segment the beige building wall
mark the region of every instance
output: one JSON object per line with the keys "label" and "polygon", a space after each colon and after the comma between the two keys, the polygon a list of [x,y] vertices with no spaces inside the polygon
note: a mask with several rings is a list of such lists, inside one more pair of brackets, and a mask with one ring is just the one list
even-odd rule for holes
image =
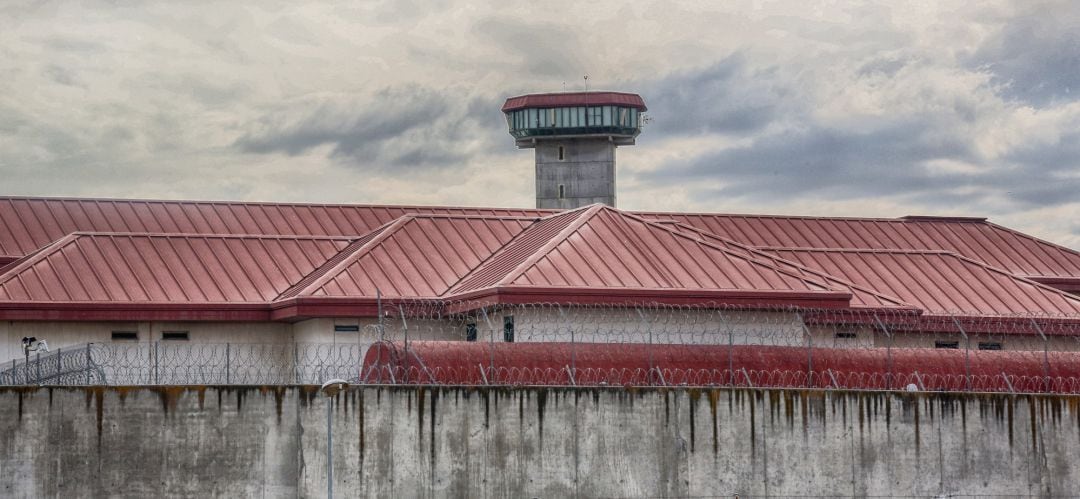
{"label": "beige building wall", "polygon": [[797,314],[780,312],[721,311],[695,309],[577,308],[524,307],[517,309],[490,314],[491,326],[481,317],[477,322],[480,340],[490,341],[490,328],[494,328],[495,341],[505,341],[506,316],[513,316],[514,342],[571,342],[681,344],[749,344],[793,346],[806,344],[806,334],[803,329],[801,319]]}

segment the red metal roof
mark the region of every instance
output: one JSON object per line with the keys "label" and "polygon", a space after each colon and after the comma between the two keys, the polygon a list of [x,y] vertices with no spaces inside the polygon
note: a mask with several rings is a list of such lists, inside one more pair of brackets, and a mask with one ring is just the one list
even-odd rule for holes
{"label": "red metal roof", "polygon": [[278,236],[211,236],[105,233],[92,234],[76,233],[64,237],[31,257],[20,262],[0,277],[0,300],[14,302],[76,302],[121,303],[160,302],[173,304],[186,303],[251,303],[264,305],[344,248],[349,241],[343,238],[292,237]]}
{"label": "red metal roof", "polygon": [[840,218],[747,215],[661,213],[643,213],[644,217],[676,220],[705,231],[757,247],[884,249],[947,250],[1008,271],[1019,276],[1039,276],[1063,278],[1080,282],[1080,252],[1044,241],[980,219],[951,217],[906,217],[902,219]]}
{"label": "red metal roof", "polygon": [[[804,347],[753,345],[673,345],[589,343],[502,343],[446,341],[418,341],[407,344],[383,342],[368,350],[360,371],[364,381],[423,384],[492,384],[597,385],[602,384],[659,385],[702,384],[812,388],[905,389],[910,382],[920,390],[1051,391],[1068,386],[1075,392],[1080,374],[1080,352],[994,351],[904,348],[887,350],[883,348],[816,348],[811,353]],[[1061,380],[1072,380],[1072,385],[1061,386]],[[1009,381],[1001,373],[1008,373]]]}
{"label": "red metal roof", "polygon": [[644,101],[640,95],[631,93],[613,92],[562,92],[554,93],[531,94],[508,98],[501,109],[504,113],[526,108],[545,108],[612,105],[637,108],[641,111],[648,111]]}
{"label": "red metal roof", "polygon": [[[406,214],[417,213],[516,216],[540,216],[554,212],[543,210],[414,206],[337,205],[281,203],[217,202],[11,197],[0,197],[0,265],[24,256],[72,232],[139,232],[209,234],[267,234],[359,237]],[[839,218],[673,213],[641,213],[646,218],[678,220],[696,228],[751,246],[877,249],[914,249],[949,250],[1024,277],[1031,277],[1061,289],[1080,288],[1080,253],[979,219],[916,217],[897,219]]]}
{"label": "red metal roof", "polygon": [[847,302],[851,296],[845,291],[834,289],[823,283],[745,256],[603,205],[591,206],[551,216],[527,229],[452,289],[451,293],[469,293],[483,288],[511,286],[553,288],[724,290],[796,293],[808,297],[829,295]]}
{"label": "red metal roof", "polygon": [[[1077,315],[1076,299],[1010,274],[1018,268],[1051,274],[1040,279],[1061,287],[1080,280],[1080,263],[1076,252],[980,220],[927,218],[892,220],[651,213],[640,216],[599,205],[552,215],[548,211],[474,208],[403,207],[30,198],[0,198],[0,250],[17,259],[0,274],[0,308],[63,308],[60,303],[130,304],[147,303],[232,303],[275,308],[278,318],[290,317],[282,302],[299,299],[312,300],[356,316],[341,299],[373,298],[376,285],[387,297],[486,298],[522,302],[530,300],[594,303],[633,300],[686,303],[727,300],[743,304],[772,303],[881,308],[922,307],[931,312],[963,311],[976,314],[1057,313]],[[797,247],[801,244],[887,248],[883,251],[813,251]],[[329,239],[311,235],[257,236],[231,234],[251,231],[325,233],[345,236]],[[916,246],[942,246],[977,255],[968,258]],[[136,233],[64,234],[71,229],[109,232],[116,228]],[[832,267],[810,261],[803,253],[818,254],[822,262],[838,260]],[[1013,266],[1000,270],[983,265],[989,259]],[[156,230],[175,230],[185,234],[160,233]],[[428,209],[430,214],[405,216]]]}
{"label": "red metal roof", "polygon": [[193,234],[254,234],[359,237],[408,213],[520,216],[535,216],[544,211],[517,209],[422,206],[398,206],[188,201],[12,197],[0,197],[0,256],[10,260],[24,256],[72,232],[127,232]]}
{"label": "red metal roof", "polygon": [[1039,313],[1080,315],[1080,299],[1046,286],[1014,276],[1004,271],[949,252],[926,250],[843,250],[773,248],[768,251],[786,259],[882,292],[923,308],[929,313],[964,312],[977,315],[1006,315]]}
{"label": "red metal roof", "polygon": [[384,297],[437,297],[443,295],[456,282],[537,219],[533,218],[512,217],[441,215],[410,215],[401,218],[342,253],[343,257],[333,259],[298,285],[282,294],[280,298],[303,296],[332,297],[375,297],[377,287]]}

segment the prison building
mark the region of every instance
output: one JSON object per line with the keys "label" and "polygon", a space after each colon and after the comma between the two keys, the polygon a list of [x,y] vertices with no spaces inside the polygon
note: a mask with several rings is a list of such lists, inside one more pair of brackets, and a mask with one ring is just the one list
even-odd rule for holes
{"label": "prison building", "polygon": [[[21,337],[46,338],[53,349],[105,342],[267,343],[272,344],[366,342],[409,334],[412,340],[563,342],[572,327],[575,341],[686,344],[752,343],[759,332],[770,345],[802,344],[808,334],[819,344],[940,348],[960,347],[1014,350],[1076,350],[1080,298],[1074,294],[1080,278],[1080,254],[980,219],[851,219],[694,214],[634,213],[599,204],[563,211],[497,209],[37,198],[0,198],[0,252],[7,256],[0,278],[0,358],[22,359]],[[426,303],[443,307],[420,318],[406,308]],[[652,306],[650,324],[642,328],[634,308]]]}
{"label": "prison building", "polygon": [[0,197],[0,363],[28,356],[22,338],[44,339],[55,349],[106,343],[124,344],[157,360],[157,344],[368,344],[379,340],[541,343],[566,342],[690,345],[830,345],[842,348],[918,348],[1047,351],[1080,350],[1080,252],[978,218],[909,216],[892,219],[625,211],[617,207],[616,148],[637,144],[648,108],[640,94],[601,91],[533,94],[509,97],[502,107],[508,132],[517,147],[534,150],[536,209],[21,197]]}

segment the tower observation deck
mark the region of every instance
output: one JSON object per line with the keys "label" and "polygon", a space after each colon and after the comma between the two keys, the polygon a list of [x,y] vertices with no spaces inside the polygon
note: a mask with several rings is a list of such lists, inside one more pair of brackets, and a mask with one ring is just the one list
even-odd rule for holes
{"label": "tower observation deck", "polygon": [[519,148],[533,148],[535,152],[536,176],[536,208],[569,209],[595,203],[602,203],[614,207],[616,203],[615,148],[621,145],[633,145],[641,129],[642,115],[647,109],[642,98],[636,94],[616,92],[571,92],[565,93],[532,94],[508,98],[502,108],[511,134]]}

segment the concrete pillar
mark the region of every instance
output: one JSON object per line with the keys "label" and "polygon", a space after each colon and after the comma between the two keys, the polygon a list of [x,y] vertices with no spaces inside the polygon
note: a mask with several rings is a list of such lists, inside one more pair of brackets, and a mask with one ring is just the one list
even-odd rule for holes
{"label": "concrete pillar", "polygon": [[536,207],[542,209],[572,209],[596,203],[602,203],[612,207],[616,206],[615,155],[616,144],[605,137],[582,139],[563,139],[539,141],[535,147],[536,177]]}

